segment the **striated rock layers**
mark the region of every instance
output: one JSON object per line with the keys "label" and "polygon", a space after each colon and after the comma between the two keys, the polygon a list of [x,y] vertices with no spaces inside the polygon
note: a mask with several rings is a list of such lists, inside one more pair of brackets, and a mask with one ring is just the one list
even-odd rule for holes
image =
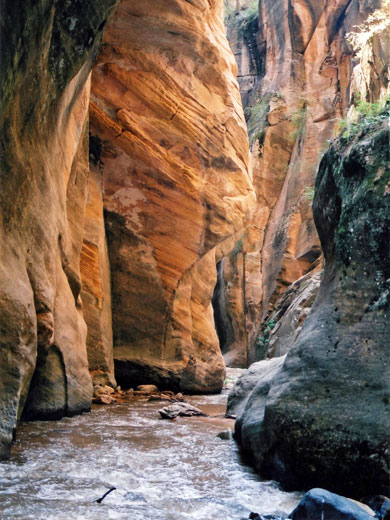
{"label": "striated rock layers", "polygon": [[390,329],[390,132],[386,117],[383,122],[363,128],[358,136],[336,141],[322,159],[316,182],[316,193],[313,207],[315,220],[325,257],[325,269],[318,296],[311,313],[304,323],[302,331],[279,373],[273,379],[268,396],[264,402],[262,385],[255,387],[235,427],[243,446],[252,453],[257,467],[265,477],[277,479],[288,488],[320,486],[355,497],[378,493],[387,494],[389,485],[390,367],[388,356]]}
{"label": "striated rock layers", "polygon": [[[83,240],[80,259],[80,267],[82,284],[81,291],[81,296],[83,304],[83,315],[87,325],[87,348],[89,369],[94,383],[98,384],[116,386],[114,372],[111,303],[110,271],[103,214],[102,180],[99,169],[92,159],[88,183],[87,203],[85,212]],[[91,143],[89,156],[93,158],[93,141]]]}
{"label": "striated rock layers", "polygon": [[97,53],[104,24],[115,2],[111,0],[100,0],[92,3],[72,2],[2,2],[1,146],[0,215],[0,458],[7,456],[15,425],[22,412],[29,418],[53,418],[88,410],[91,404],[92,390],[85,345],[87,332],[81,309],[79,261],[83,235],[83,226],[88,170],[88,149],[87,122],[91,65]]}
{"label": "striated rock layers", "polygon": [[222,19],[222,0],[171,1],[149,0],[143,2],[123,0],[106,30],[101,54],[93,73],[92,101],[90,110],[92,139],[98,144],[98,158],[103,172],[105,217],[111,269],[115,369],[118,383],[126,387],[147,381],[189,392],[215,392],[221,390],[225,370],[214,325],[211,301],[217,278],[216,263],[235,243],[244,225],[244,220],[254,205],[254,193],[248,173],[248,143],[237,83],[234,77],[235,65],[225,37]]}
{"label": "striated rock layers", "polygon": [[[238,65],[238,77],[248,125],[253,171],[253,182],[258,202],[258,212],[253,221],[259,230],[260,249],[246,249],[232,260],[238,264],[231,269],[241,273],[245,280],[236,277],[226,288],[226,302],[231,301],[246,288],[251,290],[244,295],[246,319],[238,319],[227,307],[227,312],[238,335],[247,339],[245,350],[249,363],[259,358],[261,354],[256,347],[256,336],[262,336],[258,326],[272,311],[278,297],[289,285],[312,269],[313,263],[320,254],[319,242],[314,226],[310,201],[318,164],[339,119],[347,113],[354,90],[371,101],[378,98],[382,89],[388,85],[389,71],[388,43],[376,37],[370,57],[358,63],[354,58],[352,48],[346,40],[346,34],[365,19],[368,13],[379,5],[380,1],[336,0],[288,0],[284,1],[260,0],[257,7],[256,2],[245,0],[238,2],[231,0],[227,8],[228,37]],[[236,342],[232,338],[229,358],[242,359],[244,342]],[[241,258],[250,250],[251,263],[257,266],[244,272],[240,267]]]}

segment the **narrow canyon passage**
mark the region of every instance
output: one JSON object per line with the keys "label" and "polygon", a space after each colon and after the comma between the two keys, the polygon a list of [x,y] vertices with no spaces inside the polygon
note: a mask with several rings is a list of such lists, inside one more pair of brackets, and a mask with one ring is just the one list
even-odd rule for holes
{"label": "narrow canyon passage", "polygon": [[[10,462],[0,464],[0,518],[27,520],[66,520],[79,518],[85,520],[127,519],[136,520],[175,520],[179,519],[204,520],[220,519],[231,520],[247,519],[251,510],[266,514],[278,512],[287,513],[298,503],[301,494],[282,492],[274,481],[262,481],[250,467],[241,462],[237,446],[233,440],[222,440],[215,435],[226,429],[228,420],[219,417],[225,412],[227,393],[215,396],[192,397],[189,401],[209,414],[209,418],[181,418],[174,422],[161,420],[157,411],[163,404],[154,402],[142,402],[104,407],[95,405],[91,413],[58,421],[25,423],[21,425]],[[117,487],[100,505],[94,502],[112,487]]]}
{"label": "narrow canyon passage", "polygon": [[[24,2],[0,1],[0,519],[254,520],[371,520],[375,512],[323,517],[323,497],[326,493],[329,508],[374,496],[390,495],[390,362],[390,0],[97,0],[93,2],[38,0]],[[170,402],[177,410],[191,402],[209,415],[162,421],[158,410]],[[306,500],[317,500],[321,508],[306,516]],[[96,501],[114,487],[101,504]]]}

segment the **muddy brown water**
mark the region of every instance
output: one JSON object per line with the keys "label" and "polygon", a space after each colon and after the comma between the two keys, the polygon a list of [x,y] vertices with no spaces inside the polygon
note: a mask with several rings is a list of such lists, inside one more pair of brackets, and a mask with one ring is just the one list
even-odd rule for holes
{"label": "muddy brown water", "polygon": [[[20,426],[10,461],[0,464],[0,519],[89,520],[125,519],[132,520],[176,520],[180,519],[209,520],[238,520],[247,518],[251,511],[267,514],[283,514],[287,516],[299,501],[301,494],[283,492],[274,481],[262,481],[241,459],[234,440],[222,440],[216,437],[219,432],[233,426],[233,421],[221,418],[225,410],[227,395],[212,396],[194,396],[187,399],[207,413],[220,417],[200,418],[180,418],[173,422],[159,419],[158,409],[164,406],[158,402],[136,402],[106,406],[94,405],[91,413],[58,421],[25,423]],[[117,487],[101,504],[94,502],[112,487]]]}

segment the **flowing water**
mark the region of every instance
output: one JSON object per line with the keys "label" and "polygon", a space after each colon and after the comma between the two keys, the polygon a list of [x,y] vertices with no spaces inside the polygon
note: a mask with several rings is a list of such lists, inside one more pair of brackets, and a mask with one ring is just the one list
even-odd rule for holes
{"label": "flowing water", "polygon": [[[0,464],[0,519],[88,520],[126,519],[131,520],[176,520],[180,519],[209,520],[234,520],[247,519],[251,511],[267,514],[285,514],[291,512],[301,495],[297,493],[284,493],[273,481],[261,481],[251,468],[242,463],[234,441],[217,439],[216,433],[227,429],[228,420],[219,418],[180,418],[173,422],[160,419],[157,410],[162,407],[162,403],[145,401],[107,406],[94,405],[91,413],[58,421],[25,423],[20,426],[10,461]],[[190,401],[209,414],[223,414],[226,404],[226,395],[190,397]],[[100,504],[94,502],[112,487],[117,488]]]}

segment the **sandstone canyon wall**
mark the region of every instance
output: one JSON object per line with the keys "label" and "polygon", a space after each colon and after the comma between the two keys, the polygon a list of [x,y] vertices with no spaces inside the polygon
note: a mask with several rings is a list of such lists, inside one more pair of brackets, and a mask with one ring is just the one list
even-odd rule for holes
{"label": "sandstone canyon wall", "polygon": [[235,64],[224,34],[221,1],[143,1],[125,0],[120,5],[105,32],[102,51],[93,72],[90,116],[92,136],[99,145],[99,161],[103,175],[105,216],[111,271],[115,369],[118,382],[126,387],[147,381],[189,392],[212,392],[221,390],[225,369],[215,329],[211,301],[217,278],[216,264],[236,243],[256,202],[248,168],[248,144],[245,123],[235,76]]}
{"label": "sandstone canyon wall", "polygon": [[[226,19],[229,40],[238,65],[238,78],[247,121],[251,149],[252,179],[257,198],[257,213],[252,224],[256,225],[259,248],[245,238],[243,250],[230,260],[231,267],[225,265],[225,272],[231,270],[241,274],[233,279],[227,276],[225,283],[225,309],[236,332],[226,347],[228,360],[233,364],[241,364],[244,357],[250,363],[267,355],[264,339],[268,332],[270,314],[278,307],[277,300],[289,285],[310,271],[317,272],[320,267],[320,247],[312,216],[311,201],[315,177],[319,162],[340,120],[348,111],[354,91],[360,92],[362,97],[374,101],[387,87],[389,76],[388,49],[384,40],[376,37],[370,58],[359,64],[345,36],[381,3],[377,1],[340,0],[333,2],[323,0],[285,1],[262,0],[258,3],[246,0],[226,2]],[[237,318],[228,303],[244,291],[245,319]],[[292,345],[291,336],[287,335],[283,340],[285,351]],[[240,266],[245,256],[250,268],[244,272]]]}
{"label": "sandstone canyon wall", "polygon": [[0,458],[7,455],[15,425],[23,410],[27,418],[48,418],[74,414],[90,408],[92,392],[85,345],[87,331],[81,310],[79,261],[82,241],[88,167],[88,118],[90,69],[98,51],[103,28],[114,4],[113,0],[102,0],[92,3],[2,2],[1,49],[2,53],[1,96],[2,109],[1,126],[0,231]]}
{"label": "sandstone canyon wall", "polygon": [[[93,383],[115,385],[111,309],[114,323],[116,369],[119,381],[130,387],[140,382],[153,382],[187,391],[218,391],[222,386],[225,369],[214,324],[211,302],[217,275],[216,262],[232,250],[256,201],[248,171],[248,145],[244,118],[235,77],[235,64],[224,34],[221,1],[128,2],[122,3],[108,30],[94,75],[93,97],[90,104],[90,70],[100,46],[101,35],[115,1],[101,1],[87,6],[77,1],[63,3],[2,3],[2,140],[1,201],[1,321],[0,434],[1,456],[7,455],[15,426],[22,413],[25,419],[51,419],[90,409]],[[93,124],[89,130],[88,106]]]}

